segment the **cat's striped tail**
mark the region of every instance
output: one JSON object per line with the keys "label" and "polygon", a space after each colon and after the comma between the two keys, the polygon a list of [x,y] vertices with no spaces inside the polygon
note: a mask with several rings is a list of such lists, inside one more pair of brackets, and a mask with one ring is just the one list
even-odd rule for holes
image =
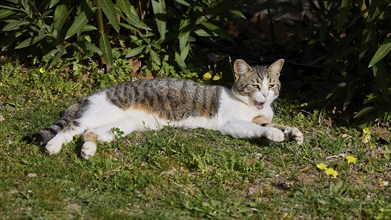
{"label": "cat's striped tail", "polygon": [[42,145],[46,144],[49,141],[57,134],[65,128],[71,125],[71,124],[75,124],[75,120],[79,117],[82,110],[83,105],[82,102],[79,102],[74,104],[67,108],[62,117],[57,121],[47,128],[40,130],[39,132],[25,137],[24,140]]}

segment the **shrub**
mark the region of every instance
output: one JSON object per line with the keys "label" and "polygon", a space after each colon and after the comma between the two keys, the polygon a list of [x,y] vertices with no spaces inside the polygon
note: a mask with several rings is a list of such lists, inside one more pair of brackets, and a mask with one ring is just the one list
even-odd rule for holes
{"label": "shrub", "polygon": [[110,66],[113,62],[112,47],[125,48],[132,48],[126,56],[131,57],[143,58],[151,70],[159,69],[163,61],[175,63],[183,69],[187,68],[185,61],[189,54],[195,37],[222,37],[226,39],[230,39],[228,35],[221,29],[219,23],[223,22],[225,17],[230,14],[241,16],[244,15],[237,9],[238,2],[226,0],[203,0],[199,1],[187,0],[166,1],[162,0],[120,0],[116,1],[96,0],[71,1],[67,0],[45,0],[41,1],[27,0],[8,0],[0,4],[0,25],[1,29],[0,36],[2,40],[0,44],[2,50],[15,50],[30,49],[29,54],[35,56],[41,56],[48,61],[50,68],[65,56],[72,56],[74,51],[81,53],[84,57],[90,57],[97,54],[103,58],[103,62]]}
{"label": "shrub", "polygon": [[359,119],[361,124],[366,124],[372,122],[377,119],[387,120],[391,120],[391,69],[389,53],[391,49],[391,35],[388,33],[391,8],[389,1],[385,0],[371,1],[367,4],[363,1],[342,0],[341,2],[335,2],[317,1],[317,4],[312,4],[313,8],[317,8],[317,15],[321,25],[319,29],[317,29],[315,38],[324,48],[328,55],[325,63],[326,71],[329,78],[336,82],[335,88],[328,94],[327,98],[341,105],[344,110],[349,108],[354,111],[358,111],[354,116]]}

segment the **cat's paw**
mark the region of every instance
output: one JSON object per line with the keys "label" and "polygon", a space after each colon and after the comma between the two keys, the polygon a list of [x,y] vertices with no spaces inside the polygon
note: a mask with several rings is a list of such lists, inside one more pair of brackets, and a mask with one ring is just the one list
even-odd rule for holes
{"label": "cat's paw", "polygon": [[284,137],[285,137],[284,133],[280,130],[276,128],[273,128],[268,131],[267,131],[266,135],[267,139],[271,140],[272,141],[280,142],[284,141]]}
{"label": "cat's paw", "polygon": [[289,139],[293,138],[297,143],[299,145],[303,144],[304,138],[304,137],[301,131],[298,129],[294,127],[286,127],[284,130],[285,135],[287,139]]}
{"label": "cat's paw", "polygon": [[46,152],[50,154],[51,155],[58,154],[60,151],[62,147],[62,143],[58,143],[54,141],[50,141],[46,144],[45,148]]}
{"label": "cat's paw", "polygon": [[87,141],[83,144],[81,152],[81,156],[85,159],[88,159],[95,155],[97,147],[98,146],[94,143],[89,141]]}

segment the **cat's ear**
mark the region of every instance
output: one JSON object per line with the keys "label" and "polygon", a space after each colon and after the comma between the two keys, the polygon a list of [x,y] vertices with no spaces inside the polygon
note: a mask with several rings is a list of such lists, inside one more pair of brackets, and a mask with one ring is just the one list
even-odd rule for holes
{"label": "cat's ear", "polygon": [[234,66],[235,80],[238,80],[240,77],[240,75],[245,73],[251,70],[251,68],[244,60],[238,59],[236,61],[235,59]]}
{"label": "cat's ear", "polygon": [[280,73],[282,69],[284,63],[284,59],[280,59],[271,64],[268,68],[268,72],[270,73],[277,74],[275,75],[280,76]]}

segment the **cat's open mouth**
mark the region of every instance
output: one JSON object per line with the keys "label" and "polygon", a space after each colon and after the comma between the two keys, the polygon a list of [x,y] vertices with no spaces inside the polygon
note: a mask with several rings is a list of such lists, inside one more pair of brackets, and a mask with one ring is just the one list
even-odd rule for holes
{"label": "cat's open mouth", "polygon": [[266,103],[262,102],[259,102],[255,101],[255,105],[258,110],[262,110],[264,108],[264,104]]}

